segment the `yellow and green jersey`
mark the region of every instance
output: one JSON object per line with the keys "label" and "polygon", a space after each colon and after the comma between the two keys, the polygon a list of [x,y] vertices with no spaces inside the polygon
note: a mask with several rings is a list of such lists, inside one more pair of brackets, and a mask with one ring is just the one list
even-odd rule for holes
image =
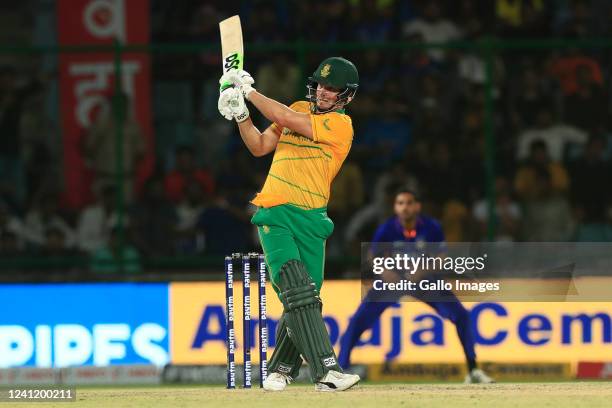
{"label": "yellow and green jersey", "polygon": [[[342,111],[336,111],[323,114],[310,114],[313,133],[313,141],[287,128],[280,129],[280,125],[272,124],[273,128],[281,133],[268,176],[262,189],[251,203],[266,208],[284,204],[290,204],[305,209],[310,209],[326,207],[329,200],[331,184],[348,154],[352,145],[353,131],[351,118]],[[310,104],[305,101],[297,101],[289,107],[297,112],[310,113]]]}

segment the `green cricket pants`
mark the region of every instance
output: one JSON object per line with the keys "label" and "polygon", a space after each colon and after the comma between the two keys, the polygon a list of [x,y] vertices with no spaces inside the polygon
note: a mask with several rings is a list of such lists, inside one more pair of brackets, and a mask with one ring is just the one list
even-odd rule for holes
{"label": "green cricket pants", "polygon": [[278,279],[280,270],[283,264],[290,260],[301,260],[320,291],[323,282],[326,240],[332,233],[334,226],[333,221],[327,216],[326,207],[317,209],[305,210],[292,205],[285,204],[268,208],[260,207],[250,221],[257,226],[260,240],[270,274],[270,279],[278,295]]}

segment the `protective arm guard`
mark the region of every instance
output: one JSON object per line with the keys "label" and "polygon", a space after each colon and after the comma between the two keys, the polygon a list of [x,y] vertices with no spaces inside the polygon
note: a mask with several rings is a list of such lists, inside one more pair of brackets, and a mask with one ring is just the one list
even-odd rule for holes
{"label": "protective arm guard", "polygon": [[283,265],[279,273],[278,285],[280,289],[280,299],[284,306],[285,318],[289,335],[291,339],[309,365],[312,380],[315,382],[322,378],[329,370],[342,371],[338,363],[323,320],[321,312],[322,303],[315,284],[307,272],[303,263],[297,260],[291,260]]}

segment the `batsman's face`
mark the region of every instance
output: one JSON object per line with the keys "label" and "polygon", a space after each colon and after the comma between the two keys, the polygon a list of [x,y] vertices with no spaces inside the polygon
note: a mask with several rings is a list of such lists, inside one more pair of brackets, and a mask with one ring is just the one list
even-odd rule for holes
{"label": "batsman's face", "polygon": [[332,108],[338,99],[338,95],[341,90],[331,87],[319,84],[318,84],[316,89],[317,107],[322,110],[326,110]]}
{"label": "batsman's face", "polygon": [[401,193],[396,196],[394,204],[394,211],[397,216],[403,221],[410,221],[414,219],[420,211],[421,207],[419,202],[415,198],[413,194],[407,193]]}

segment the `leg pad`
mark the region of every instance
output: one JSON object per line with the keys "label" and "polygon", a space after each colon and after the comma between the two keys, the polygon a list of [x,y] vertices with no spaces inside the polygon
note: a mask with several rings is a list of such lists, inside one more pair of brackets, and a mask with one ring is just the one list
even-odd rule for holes
{"label": "leg pad", "polygon": [[312,380],[317,381],[321,378],[331,369],[342,372],[338,364],[321,312],[322,303],[315,285],[302,262],[295,260],[290,260],[282,266],[279,275],[279,281],[280,297],[285,309],[285,319],[291,339],[309,365]]}

